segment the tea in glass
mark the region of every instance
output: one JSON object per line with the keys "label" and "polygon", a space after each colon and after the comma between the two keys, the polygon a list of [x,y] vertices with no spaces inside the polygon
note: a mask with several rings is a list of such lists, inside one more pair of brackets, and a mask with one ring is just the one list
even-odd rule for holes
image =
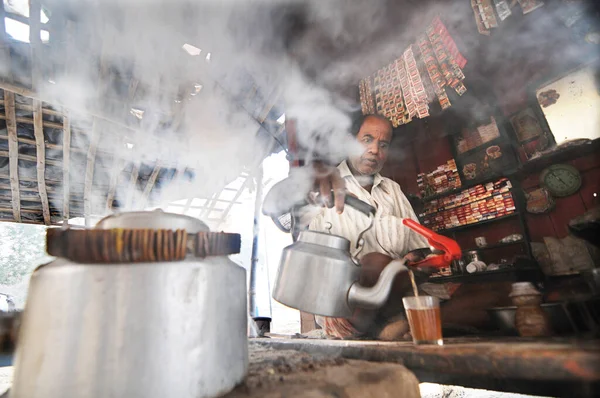
{"label": "tea in glass", "polygon": [[443,345],[441,321],[441,316],[438,298],[430,296],[419,296],[415,297],[404,297],[403,300],[404,305],[414,343],[418,345],[423,344]]}

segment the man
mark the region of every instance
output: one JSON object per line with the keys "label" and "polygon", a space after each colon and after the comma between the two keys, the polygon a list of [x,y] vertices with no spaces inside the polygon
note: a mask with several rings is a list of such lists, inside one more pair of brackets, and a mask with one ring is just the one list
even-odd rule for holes
{"label": "man", "polygon": [[[418,219],[398,184],[379,173],[386,161],[392,137],[392,124],[381,115],[367,115],[360,120],[354,132],[356,139],[364,146],[364,152],[358,156],[351,157],[335,168],[327,167],[322,164],[315,164],[316,184],[323,197],[328,198],[333,189],[335,204],[333,208],[320,209],[320,213],[310,221],[309,229],[342,236],[351,241],[351,254],[360,260],[362,268],[359,283],[364,286],[373,286],[384,268],[393,259],[406,257],[408,252],[415,249],[429,247],[427,240],[402,224],[402,218]],[[407,337],[408,325],[404,316],[401,298],[410,291],[410,283],[407,273],[396,276],[388,301],[383,308],[375,311],[357,309],[350,319],[322,317],[316,317],[316,321],[328,335],[340,338],[365,337],[393,340]],[[442,319],[444,325],[478,327],[484,326],[488,320],[486,309],[496,306],[509,305],[510,283],[447,285],[434,290],[431,284],[423,284],[418,287],[431,295],[437,295],[444,299],[452,299],[443,303],[441,307]],[[363,248],[356,248],[356,242],[360,233],[369,227],[370,219],[363,214],[351,208],[344,208],[344,198],[347,193],[369,203],[377,209],[373,227],[365,234]],[[410,261],[421,260],[416,258],[406,258]]]}
{"label": "man", "polygon": [[[333,187],[337,207],[324,209],[310,222],[309,229],[322,232],[327,232],[347,238],[351,243],[351,254],[360,260],[363,268],[360,283],[369,286],[374,285],[381,271],[392,259],[404,257],[408,251],[429,246],[426,239],[403,225],[402,218],[418,219],[398,183],[381,176],[380,172],[386,162],[392,137],[392,126],[389,120],[379,115],[366,115],[358,124],[354,133],[357,140],[364,148],[364,153],[349,158],[328,174],[321,165],[316,171],[328,176],[318,181],[323,194]],[[384,308],[378,311],[358,310],[351,319],[317,317],[316,319],[328,335],[342,338],[366,335],[372,337],[397,337],[408,332],[407,322],[402,318],[401,295],[409,287],[406,275],[400,275],[392,290],[392,296]],[[357,240],[360,233],[368,228],[371,222],[370,218],[352,208],[343,207],[343,194],[349,194],[374,206],[377,210],[373,226],[368,232],[363,235],[364,243],[357,248]],[[395,336],[389,336],[390,326],[396,326]]]}

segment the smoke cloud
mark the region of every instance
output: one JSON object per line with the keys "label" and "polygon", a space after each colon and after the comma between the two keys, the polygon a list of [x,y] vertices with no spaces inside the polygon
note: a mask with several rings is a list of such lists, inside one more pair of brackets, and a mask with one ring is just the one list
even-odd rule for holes
{"label": "smoke cloud", "polygon": [[[396,58],[422,33],[435,15],[441,15],[449,30],[476,26],[468,2],[365,0],[275,0],[249,1],[187,0],[65,1],[47,1],[47,8],[52,11],[49,23],[67,27],[64,36],[52,37],[44,66],[59,65],[45,72],[53,78],[39,87],[44,99],[74,109],[73,126],[91,131],[92,122],[77,117],[77,111],[103,115],[119,124],[102,122],[96,127],[103,133],[99,150],[115,153],[136,165],[155,165],[157,161],[174,170],[195,170],[193,182],[181,179],[162,190],[158,204],[182,197],[210,195],[223,187],[243,170],[252,171],[268,153],[279,150],[281,145],[267,131],[261,130],[256,109],[248,109],[246,98],[257,89],[265,103],[275,100],[285,107],[286,117],[297,119],[299,142],[320,157],[335,163],[360,149],[348,134],[351,123],[349,115],[360,109],[356,92],[358,81]],[[553,15],[540,13],[539,19],[529,27],[499,40],[467,36],[461,46],[468,49],[480,45],[479,40],[490,40],[487,60],[469,59],[470,63],[484,62],[489,65],[506,61],[506,46],[510,45],[512,57],[548,58],[551,63],[565,56],[575,59],[583,56],[575,47],[565,47],[562,54],[539,54],[540,43],[527,39],[544,37],[551,42],[556,20]],[[138,187],[132,198],[127,198],[127,170],[123,170],[115,197],[127,206],[140,205],[143,187]],[[486,113],[479,100],[468,100],[455,108],[469,117]],[[111,164],[94,175],[95,186],[109,186]],[[73,170],[85,170],[85,156],[73,158]],[[182,48],[186,44],[200,51],[192,56]],[[74,173],[72,179],[83,183],[84,173]],[[97,199],[95,212],[101,212],[103,201]],[[29,76],[16,76],[22,81],[28,81]],[[133,91],[136,95],[131,102],[127,99]],[[466,76],[480,80],[486,76]],[[69,48],[60,47],[64,43],[70,43]]]}

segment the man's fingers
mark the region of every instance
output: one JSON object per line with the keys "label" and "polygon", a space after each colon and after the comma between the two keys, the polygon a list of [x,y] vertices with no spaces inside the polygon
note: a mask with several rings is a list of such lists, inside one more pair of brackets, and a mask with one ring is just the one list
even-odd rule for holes
{"label": "man's fingers", "polygon": [[340,175],[337,169],[331,174],[331,181],[332,187],[334,194],[334,201],[336,210],[338,214],[342,213],[344,209],[346,190],[345,183],[344,179]]}
{"label": "man's fingers", "polygon": [[327,207],[332,207],[331,200],[331,195],[332,185],[330,179],[325,177],[326,178],[321,178],[319,181],[319,189],[321,196],[322,199],[324,203]]}

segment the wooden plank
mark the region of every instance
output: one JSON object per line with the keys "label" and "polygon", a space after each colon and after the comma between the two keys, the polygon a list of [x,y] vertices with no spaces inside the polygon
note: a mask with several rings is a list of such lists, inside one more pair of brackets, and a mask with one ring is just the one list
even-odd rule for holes
{"label": "wooden plank", "polygon": [[[44,100],[44,95],[30,89],[20,86],[14,84],[1,79],[0,80],[0,88],[6,90],[10,91],[28,98],[36,99],[45,102],[52,102],[55,106],[62,107],[67,107],[66,104],[56,100]],[[140,129],[129,126],[122,122],[113,119],[101,113],[100,111],[92,109],[87,109],[83,107],[69,107],[70,111],[85,114],[116,125],[122,128],[133,131],[143,133]],[[44,125],[49,127],[52,125],[45,122]],[[61,124],[56,124],[57,128],[62,128]],[[155,138],[157,141],[165,142],[167,141]]]}
{"label": "wooden plank", "polygon": [[37,176],[38,188],[41,201],[45,225],[50,225],[50,214],[45,182],[45,162],[46,164],[45,153],[44,136],[42,124],[41,102],[37,100],[34,100],[34,132],[36,144],[37,166]]}
{"label": "wooden plank", "polygon": [[506,338],[486,341],[478,336],[474,338],[444,338],[444,347],[426,346],[416,346],[409,342],[386,342],[302,339],[278,340],[270,339],[256,339],[252,343],[280,350],[296,350],[315,354],[370,361],[403,363],[409,370],[417,371],[421,370],[435,372],[441,375],[461,374],[476,378],[488,376],[500,379],[515,379],[535,381],[561,381],[594,382],[600,381],[600,347],[596,341],[582,341],[569,343],[564,340],[553,341],[547,339],[543,341],[534,341],[530,339]]}
{"label": "wooden plank", "polygon": [[[45,115],[58,116],[62,117],[62,112],[47,108],[43,107],[41,112]],[[31,105],[19,103],[15,104],[16,109],[20,110],[29,111],[33,112],[33,106]],[[4,100],[0,100],[0,105],[4,105]]]}
{"label": "wooden plank", "polygon": [[[28,161],[36,163],[37,161],[37,157],[35,156],[28,155],[22,154],[18,154],[18,159],[21,160]],[[45,164],[56,166],[61,166],[62,162],[54,160],[48,159],[47,158]],[[10,157],[9,152],[5,151],[0,151],[0,156],[9,157]],[[23,181],[25,181],[24,178]]]}
{"label": "wooden plank", "polygon": [[15,118],[14,94],[12,92],[4,91],[6,103],[5,109],[7,118],[7,128],[9,139],[9,149],[8,153],[9,161],[9,175],[12,197],[12,208],[14,221],[21,222],[20,205],[19,179],[18,170],[18,151],[17,128]]}
{"label": "wooden plank", "polygon": [[86,225],[86,227],[91,227],[91,219],[90,219],[92,208],[92,197],[93,178],[97,146],[99,141],[100,135],[98,126],[99,122],[97,119],[94,119],[92,127],[92,136],[88,150],[86,168],[84,187],[84,214]]}
{"label": "wooden plank", "polygon": [[[37,141],[29,139],[17,137],[18,142],[30,145],[35,145]],[[62,146],[60,145],[45,143],[45,147],[49,149],[51,149],[62,150]],[[4,140],[8,140],[8,136],[0,135],[0,139]]]}
{"label": "wooden plank", "polygon": [[144,209],[146,206],[148,198],[154,186],[161,168],[161,162],[157,161],[152,173],[149,178],[142,194],[140,205],[140,209]]}
{"label": "wooden plank", "polygon": [[[34,119],[30,118],[22,117],[17,117],[15,122],[21,123],[34,125]],[[47,121],[43,121],[43,126],[52,128],[61,129],[62,127],[61,123],[56,123]],[[4,115],[0,115],[0,119],[5,119]]]}
{"label": "wooden plank", "polygon": [[[52,198],[53,203],[61,204],[63,201],[62,193],[56,192],[53,194],[48,196],[48,198]],[[41,200],[39,196],[35,197],[24,196],[20,198],[22,202],[35,202],[41,204]],[[83,199],[74,198],[70,198],[71,202],[79,203],[83,203]],[[10,201],[11,197],[7,195],[0,194],[0,199],[4,199]],[[37,189],[28,191],[21,189],[21,192],[36,192],[37,194]],[[0,189],[4,189],[1,185]]]}
{"label": "wooden plank", "polygon": [[63,170],[63,219],[64,223],[68,224],[69,216],[70,194],[70,161],[71,139],[71,131],[69,114],[66,109],[63,116],[63,160],[62,164]]}

